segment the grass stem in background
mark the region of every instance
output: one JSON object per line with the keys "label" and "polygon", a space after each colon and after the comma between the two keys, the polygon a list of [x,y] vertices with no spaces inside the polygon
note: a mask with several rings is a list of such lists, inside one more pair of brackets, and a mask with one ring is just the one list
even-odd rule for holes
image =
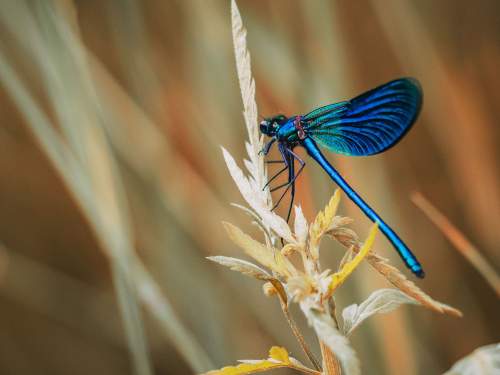
{"label": "grass stem in background", "polygon": [[419,192],[412,193],[411,199],[415,205],[421,209],[428,218],[432,221],[459,252],[483,277],[496,293],[500,298],[500,276],[484,257],[478,249],[466,238],[464,234],[453,225],[442,213]]}

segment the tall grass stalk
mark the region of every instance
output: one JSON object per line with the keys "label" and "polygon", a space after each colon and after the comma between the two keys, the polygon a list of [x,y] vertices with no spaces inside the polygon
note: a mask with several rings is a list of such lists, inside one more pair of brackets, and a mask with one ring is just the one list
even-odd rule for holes
{"label": "tall grass stalk", "polygon": [[[24,20],[23,28],[9,22],[3,11],[2,21],[10,27],[10,31],[27,47],[30,40],[38,40],[40,44],[30,57],[42,67],[41,74],[45,81],[47,90],[57,114],[58,124],[62,130],[62,135],[55,130],[55,126],[37,103],[10,65],[7,58],[0,51],[0,79],[26,119],[26,123],[45,154],[66,185],[69,192],[75,199],[96,235],[102,249],[109,260],[136,373],[147,374],[152,372],[140,310],[136,300],[137,296],[153,315],[175,346],[194,370],[199,371],[211,367],[211,361],[194,339],[183,327],[157,285],[135,253],[125,194],[112,152],[109,146],[102,121],[104,109],[97,100],[92,75],[88,72],[86,50],[54,3],[36,4],[34,14],[23,1],[10,6],[10,10],[16,12],[16,20]],[[60,67],[56,75],[53,69],[54,65]],[[33,17],[43,25],[39,29]]]}

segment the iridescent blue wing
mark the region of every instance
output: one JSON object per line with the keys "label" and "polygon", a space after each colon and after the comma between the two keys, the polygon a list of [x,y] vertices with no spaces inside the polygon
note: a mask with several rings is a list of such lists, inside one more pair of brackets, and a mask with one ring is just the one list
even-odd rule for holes
{"label": "iridescent blue wing", "polygon": [[422,102],[422,90],[417,80],[410,78],[402,78],[390,82],[369,91],[351,100],[334,104],[319,108],[303,116],[303,127],[307,134],[322,146],[333,152],[354,156],[363,156],[376,154],[382,152],[396,144],[411,127],[418,115]]}

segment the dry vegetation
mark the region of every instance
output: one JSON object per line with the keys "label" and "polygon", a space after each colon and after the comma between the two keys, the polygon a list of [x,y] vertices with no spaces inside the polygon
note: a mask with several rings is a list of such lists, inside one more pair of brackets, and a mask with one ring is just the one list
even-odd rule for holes
{"label": "dry vegetation", "polygon": [[[500,62],[498,2],[483,0],[473,5],[466,1],[422,2],[406,0],[344,2],[275,0],[267,2],[240,1],[253,60],[251,70],[244,29],[235,2],[223,1],[84,1],[59,0],[37,1],[4,1],[0,6],[0,151],[0,321],[3,339],[0,348],[0,373],[101,374],[181,374],[205,372],[244,358],[269,358],[245,363],[246,370],[278,368],[277,374],[293,371],[356,374],[441,374],[484,373],[498,365],[499,347],[498,253],[500,213],[498,66]],[[421,119],[399,147],[381,156],[359,159],[330,156],[354,186],[392,222],[422,261],[428,277],[417,286],[391,265],[401,264],[381,235],[373,246],[375,230],[350,202],[345,201],[319,169],[310,163],[298,186],[298,207],[292,227],[269,209],[272,197],[263,187],[268,174],[258,153],[263,144],[256,126],[260,114],[304,112],[319,105],[347,98],[396,76],[417,76],[424,86],[425,102]],[[449,219],[417,197],[417,202],[442,230],[452,244],[409,202],[409,191],[422,191]],[[255,282],[208,262],[205,257],[264,281],[265,298]],[[436,302],[420,289],[462,310],[462,320],[444,315],[460,315],[455,308]],[[260,265],[236,259],[238,246]],[[242,94],[247,135],[242,125],[238,78]],[[442,315],[406,306],[393,310],[403,303],[418,304]],[[457,245],[474,267],[452,248]],[[233,179],[247,203],[243,207]],[[237,165],[245,157],[245,173]],[[248,227],[248,213],[257,226]],[[288,244],[280,250],[280,236]]]}

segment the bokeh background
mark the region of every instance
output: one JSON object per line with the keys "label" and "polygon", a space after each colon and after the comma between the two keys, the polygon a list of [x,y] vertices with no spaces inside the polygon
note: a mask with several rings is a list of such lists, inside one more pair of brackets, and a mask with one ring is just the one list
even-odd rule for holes
{"label": "bokeh background", "polygon": [[[224,165],[220,145],[242,160],[246,135],[232,46],[229,1],[204,0],[4,1],[0,2],[0,332],[0,374],[126,374],[131,373],[186,374],[234,363],[238,359],[265,357],[270,345],[284,345],[297,358],[305,360],[283,318],[277,300],[264,297],[258,282],[206,261],[208,255],[242,255],[222,231],[221,220],[232,222],[257,237],[259,233],[244,213],[229,204],[243,202]],[[421,191],[467,235],[495,268],[500,269],[500,151],[500,4],[497,0],[464,1],[398,0],[376,1],[238,1],[246,25],[260,115],[303,113],[329,102],[346,99],[399,76],[418,77],[425,92],[423,112],[415,126],[398,146],[383,154],[368,158],[328,157],[346,178],[397,230],[422,261],[428,277],[417,283],[435,298],[463,310],[463,319],[442,316],[417,307],[406,307],[368,321],[351,337],[366,374],[440,374],[473,349],[500,340],[500,304],[496,294],[409,199],[411,191]],[[311,162],[298,183],[298,198],[309,220],[328,200],[336,186]],[[362,302],[374,289],[389,285],[369,267],[364,264],[338,293],[339,306]],[[345,198],[340,213],[357,219],[353,227],[365,238],[370,222]],[[333,268],[342,255],[341,246],[325,241],[322,263]],[[380,235],[375,249],[404,269],[388,242]],[[318,347],[297,310],[293,310],[315,351]]]}

